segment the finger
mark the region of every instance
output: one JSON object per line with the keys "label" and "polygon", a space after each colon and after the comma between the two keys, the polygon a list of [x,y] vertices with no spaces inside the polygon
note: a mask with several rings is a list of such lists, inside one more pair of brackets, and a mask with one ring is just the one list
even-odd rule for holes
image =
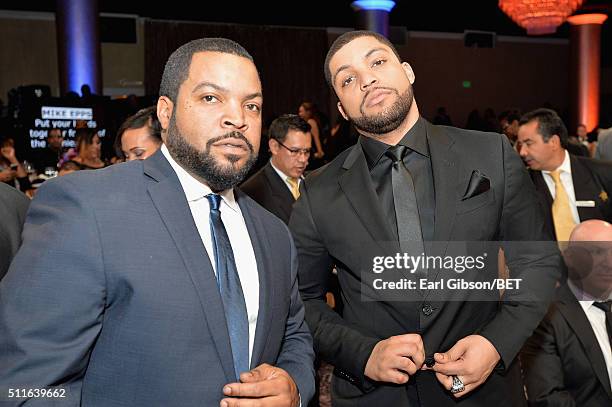
{"label": "finger", "polygon": [[438,353],[434,354],[434,359],[435,357],[436,362],[443,363],[460,359],[467,350],[467,341],[460,340],[452,347],[448,351],[444,353]]}
{"label": "finger", "polygon": [[265,380],[252,383],[233,383],[224,386],[223,391],[224,395],[234,397],[264,397],[277,395],[275,380]]}
{"label": "finger", "polygon": [[452,377],[439,373],[435,373],[436,377],[438,380],[446,390],[450,391],[452,384]]}
{"label": "finger", "polygon": [[404,357],[396,357],[392,362],[392,367],[399,370],[403,371],[409,374],[409,375],[413,375],[417,373],[418,368],[415,364],[410,358]]}
{"label": "finger", "polygon": [[466,375],[466,369],[467,369],[465,361],[461,360],[457,360],[459,361],[455,361],[444,363],[437,363],[433,366],[432,370],[438,373],[441,373],[448,376],[457,375]]}
{"label": "finger", "polygon": [[261,400],[257,399],[243,399],[229,398],[225,398],[221,400],[220,405],[222,407],[260,407],[262,404]]}
{"label": "finger", "polygon": [[387,372],[388,373],[383,375],[384,377],[384,381],[391,383],[400,384],[404,384],[408,382],[410,378],[410,376],[406,373],[400,370],[395,369],[391,369]]}
{"label": "finger", "polygon": [[470,385],[465,385],[465,390],[461,391],[463,392],[454,393],[453,395],[455,398],[459,398],[463,397],[468,394],[472,391],[478,387],[478,385],[474,384],[468,384]]}

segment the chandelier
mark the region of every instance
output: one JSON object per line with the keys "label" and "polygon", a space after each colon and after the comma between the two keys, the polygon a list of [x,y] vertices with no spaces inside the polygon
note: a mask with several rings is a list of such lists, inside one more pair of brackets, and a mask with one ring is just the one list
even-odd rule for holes
{"label": "chandelier", "polygon": [[541,35],[554,33],[559,25],[561,25],[583,2],[583,0],[499,0],[499,7],[505,13],[516,23],[527,30],[527,35]]}

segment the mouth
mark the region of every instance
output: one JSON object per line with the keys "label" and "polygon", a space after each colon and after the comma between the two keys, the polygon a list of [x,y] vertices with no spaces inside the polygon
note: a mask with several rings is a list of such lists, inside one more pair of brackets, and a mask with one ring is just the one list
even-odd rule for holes
{"label": "mouth", "polygon": [[383,102],[388,95],[392,93],[390,90],[382,89],[375,89],[369,93],[366,97],[364,101],[365,103],[365,107],[372,107]]}
{"label": "mouth", "polygon": [[244,152],[248,151],[248,147],[246,143],[242,140],[234,138],[227,138],[213,144],[213,146],[226,150],[233,153],[240,152]]}

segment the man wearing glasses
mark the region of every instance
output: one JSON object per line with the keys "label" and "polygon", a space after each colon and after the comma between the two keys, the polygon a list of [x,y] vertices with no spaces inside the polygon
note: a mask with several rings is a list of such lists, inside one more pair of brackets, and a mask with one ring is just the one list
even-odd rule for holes
{"label": "man wearing glasses", "polygon": [[273,121],[270,127],[268,145],[272,155],[270,162],[241,185],[242,190],[265,208],[287,224],[289,220],[293,204],[300,194],[299,189],[302,176],[308,164],[312,145],[311,129],[309,124],[298,116],[293,114],[287,114],[279,117]]}

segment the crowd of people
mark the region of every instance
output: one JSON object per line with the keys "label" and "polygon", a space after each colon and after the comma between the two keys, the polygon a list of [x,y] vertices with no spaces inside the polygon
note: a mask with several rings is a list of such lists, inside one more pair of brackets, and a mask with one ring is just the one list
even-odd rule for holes
{"label": "crowd of people", "polygon": [[[571,136],[559,115],[552,109],[484,114],[491,128],[457,129],[443,107],[431,123],[420,114],[413,86],[418,75],[384,36],[368,31],[351,31],[340,36],[329,48],[323,75],[337,97],[341,120],[333,127],[310,101],[273,120],[262,139],[262,91],[258,70],[248,51],[230,39],[214,38],[197,39],[178,48],[166,63],[157,104],[139,111],[123,123],[115,136],[116,164],[103,160],[96,129],[78,128],[75,150],[63,151],[61,130],[49,130],[47,148],[32,164],[39,172],[54,167],[62,177],[41,183],[32,202],[15,189],[32,190],[31,180],[9,141],[2,143],[2,181],[14,184],[0,188],[2,213],[0,243],[2,258],[0,273],[0,391],[11,406],[36,398],[36,389],[65,389],[69,405],[108,406],[319,406],[509,406],[608,406],[612,397],[612,161],[606,161],[609,131],[600,129],[598,143],[589,140],[583,125]],[[492,247],[482,273],[422,264],[406,271],[399,258],[473,258]],[[502,289],[444,291],[444,281],[459,278],[467,284],[518,280]],[[259,151],[268,148],[271,158],[260,170],[253,169]],[[384,259],[385,272],[371,268],[376,259]],[[470,115],[470,126],[479,125],[477,115]]]}

